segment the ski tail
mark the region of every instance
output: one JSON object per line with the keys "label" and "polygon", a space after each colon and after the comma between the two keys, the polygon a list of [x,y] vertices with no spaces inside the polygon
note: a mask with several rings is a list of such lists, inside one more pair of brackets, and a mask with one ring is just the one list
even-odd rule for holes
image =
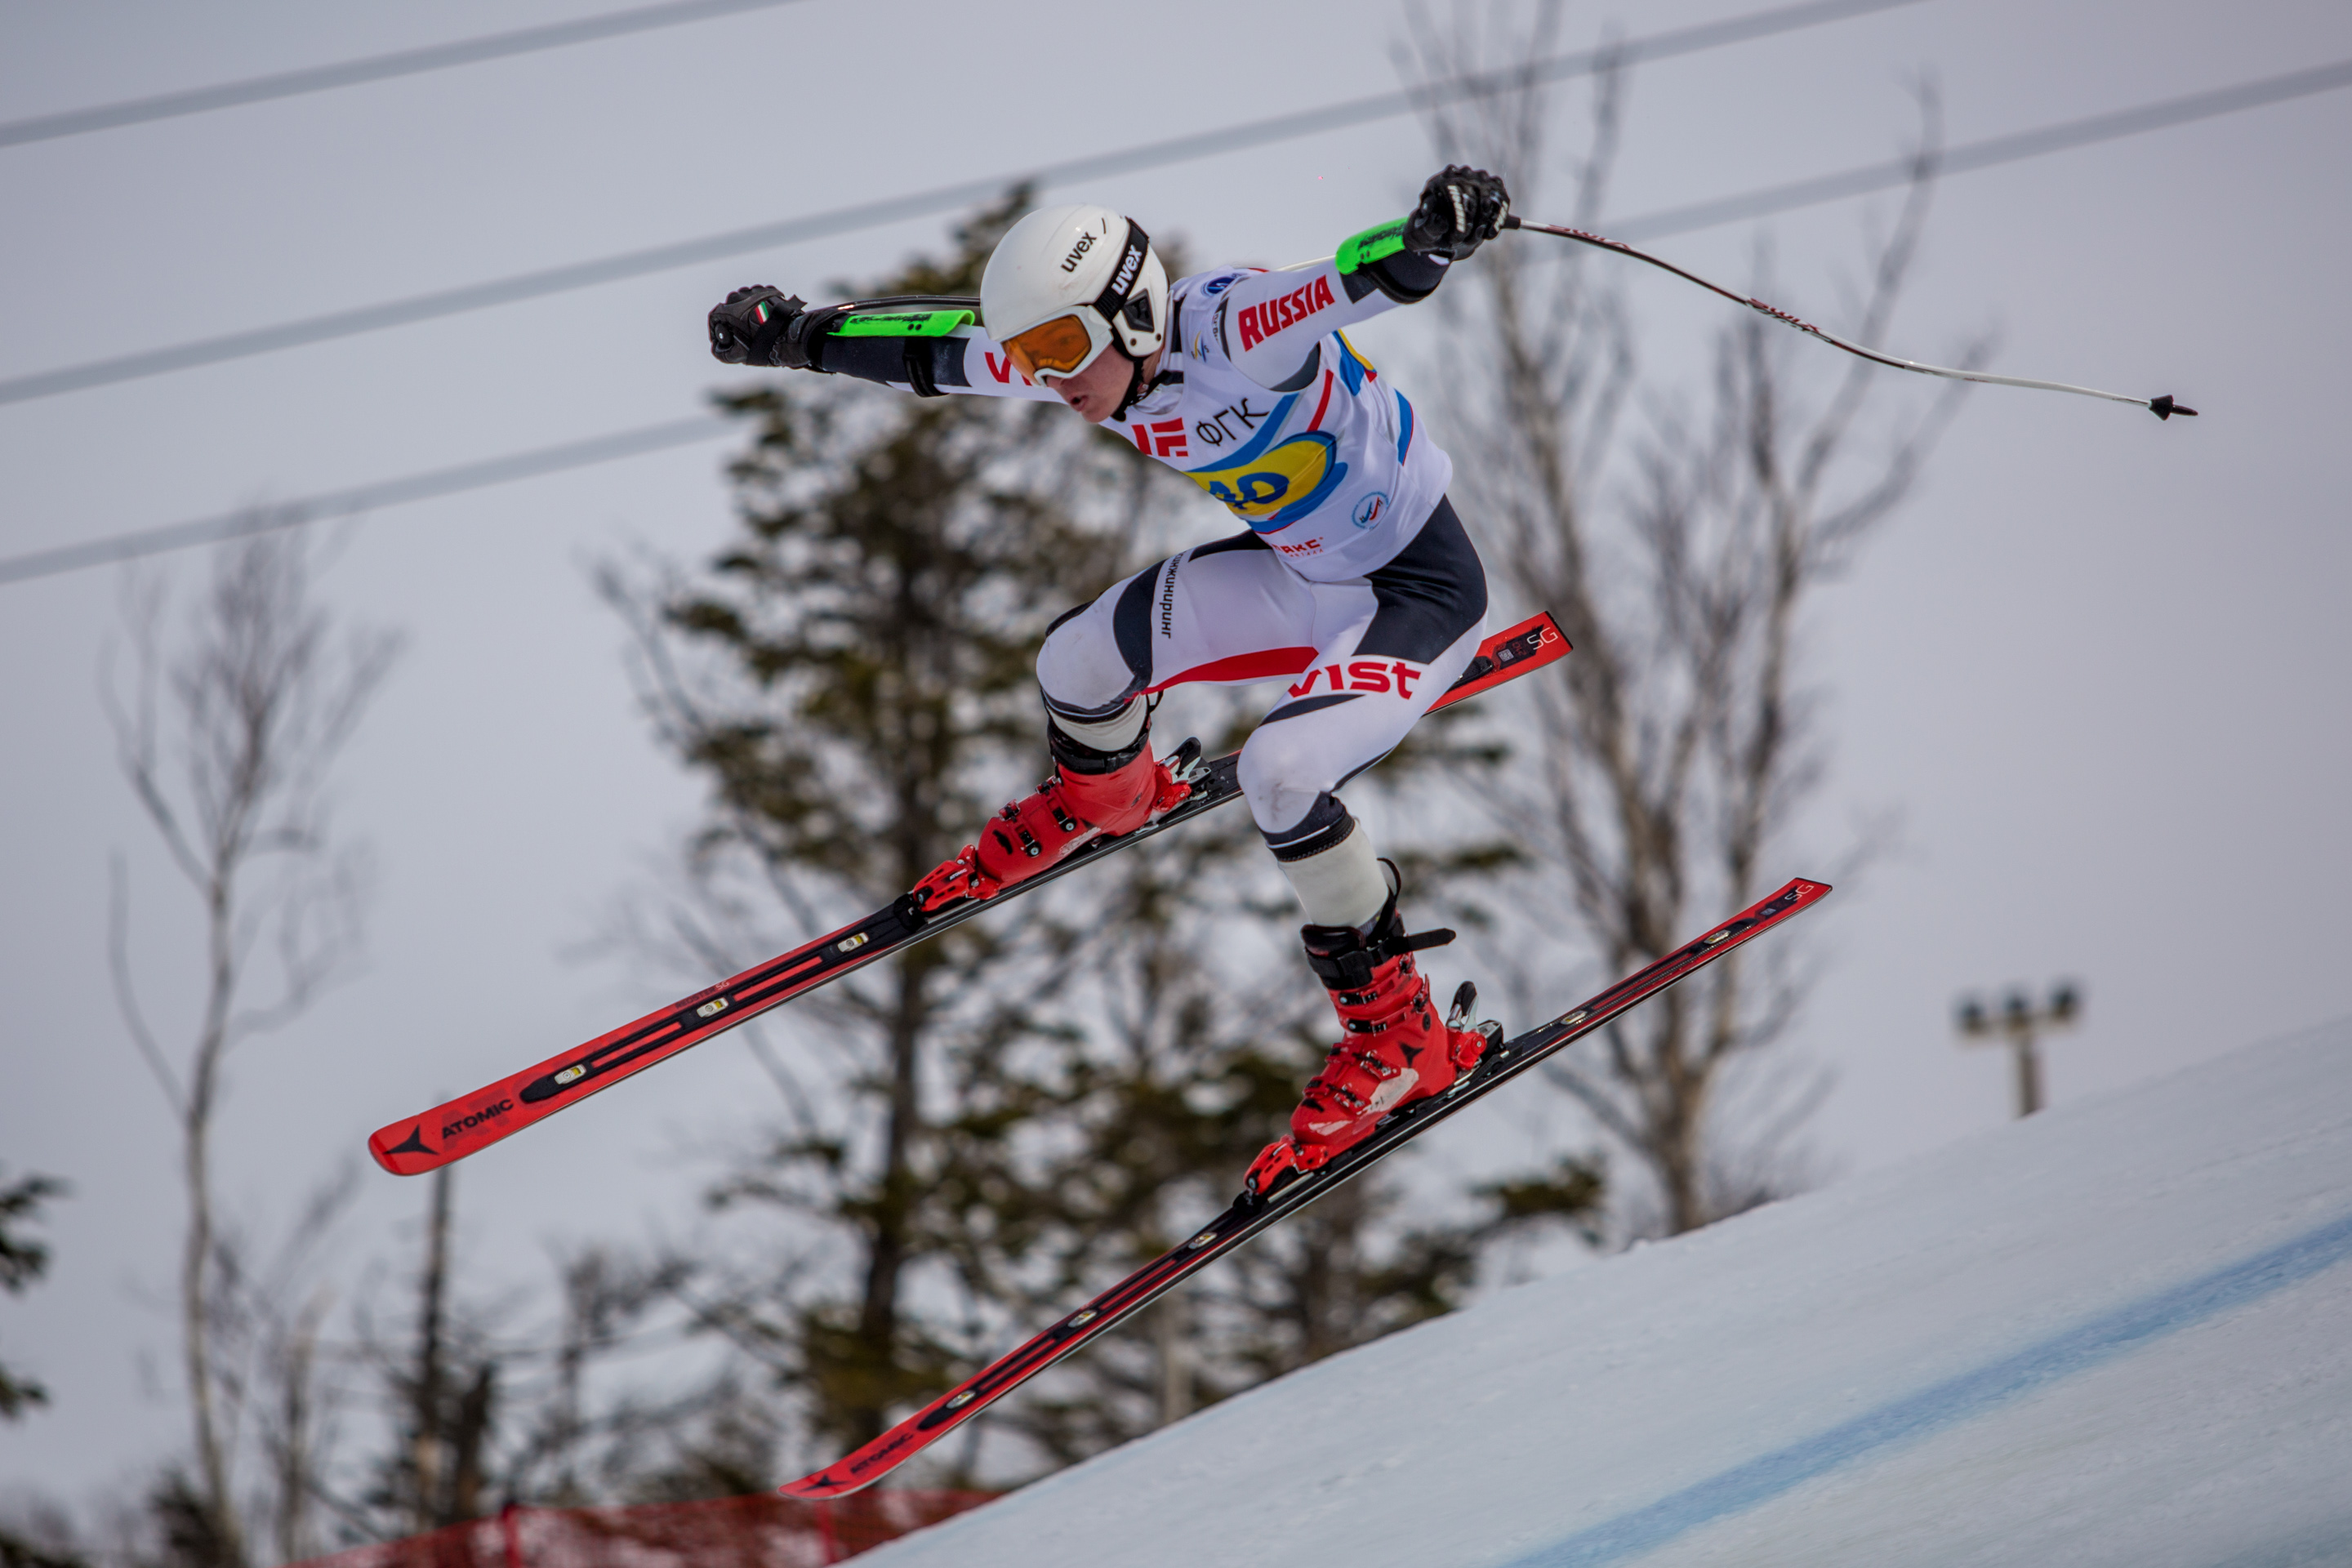
{"label": "ski tail", "polygon": [[[964,904],[935,914],[918,913],[903,896],[885,909],[491,1085],[376,1131],[368,1141],[376,1163],[394,1175],[416,1175],[466,1157],[746,1020],[924,938],[1240,795],[1231,755],[1202,769],[1194,797],[1136,833],[1091,844],[1047,873],[986,901]],[[1571,649],[1551,615],[1539,614],[1486,639],[1465,673],[1432,709],[1450,706],[1564,658]]]}
{"label": "ski tail", "polygon": [[382,1168],[397,1175],[420,1174],[477,1152],[641,1070],[900,946],[919,929],[919,921],[893,906],[457,1100],[379,1130],[369,1137],[369,1152]]}
{"label": "ski tail", "polygon": [[1254,1235],[1353,1178],[1405,1142],[1558,1051],[1822,900],[1832,889],[1827,883],[1796,878],[1771,895],[1545,1025],[1487,1050],[1477,1068],[1448,1093],[1410,1104],[1381,1122],[1369,1140],[1261,1198],[1246,1194],[1199,1231],[842,1460],[778,1489],[808,1501],[844,1496],[875,1484],[971,1417],[1090,1342]]}

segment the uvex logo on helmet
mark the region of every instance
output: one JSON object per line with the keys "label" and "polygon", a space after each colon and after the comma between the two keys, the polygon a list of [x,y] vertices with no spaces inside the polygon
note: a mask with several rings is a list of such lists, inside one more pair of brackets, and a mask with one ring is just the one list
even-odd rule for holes
{"label": "uvex logo on helmet", "polygon": [[1061,265],[1061,270],[1066,273],[1074,273],[1078,263],[1092,247],[1096,237],[1090,233],[1083,233]]}
{"label": "uvex logo on helmet", "polygon": [[1128,247],[1110,282],[1110,289],[1122,298],[1130,291],[1142,264],[1146,253],[1145,247],[1131,244]]}

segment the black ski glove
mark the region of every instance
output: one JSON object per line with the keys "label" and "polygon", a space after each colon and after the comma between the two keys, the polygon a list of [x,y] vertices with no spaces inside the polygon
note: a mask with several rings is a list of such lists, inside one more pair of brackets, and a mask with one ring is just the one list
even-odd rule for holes
{"label": "black ski glove", "polygon": [[805,369],[813,367],[809,349],[813,337],[840,313],[830,309],[811,312],[801,297],[785,295],[773,287],[763,286],[734,289],[707,318],[712,356],[726,363]]}
{"label": "black ski glove", "polygon": [[1509,205],[1507,193],[1500,178],[1465,165],[1450,165],[1426,181],[1415,211],[1409,216],[1402,239],[1406,250],[1458,261],[1469,258],[1485,241],[1496,237]]}

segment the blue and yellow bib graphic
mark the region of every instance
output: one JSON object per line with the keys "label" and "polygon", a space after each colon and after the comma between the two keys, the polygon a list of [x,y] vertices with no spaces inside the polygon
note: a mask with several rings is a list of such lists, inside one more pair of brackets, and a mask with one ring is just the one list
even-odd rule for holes
{"label": "blue and yellow bib graphic", "polygon": [[1263,422],[1255,437],[1231,457],[1201,468],[1186,470],[1188,476],[1258,532],[1274,532],[1307,515],[1345,479],[1349,465],[1335,458],[1337,443],[1329,433],[1315,429],[1279,440],[1276,439],[1299,399],[1296,394],[1285,397]]}

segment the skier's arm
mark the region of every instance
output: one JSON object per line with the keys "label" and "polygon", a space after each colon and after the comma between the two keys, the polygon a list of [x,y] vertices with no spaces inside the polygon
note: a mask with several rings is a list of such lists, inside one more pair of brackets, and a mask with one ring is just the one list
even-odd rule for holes
{"label": "skier's arm", "polygon": [[1479,171],[1451,165],[1427,182],[1414,213],[1350,237],[1333,258],[1282,271],[1255,274],[1231,286],[1213,316],[1213,329],[1226,355],[1242,373],[1275,391],[1292,390],[1312,379],[1320,338],[1384,312],[1398,304],[1417,302],[1434,290],[1451,262],[1465,258],[1497,232],[1509,203],[1501,181]]}
{"label": "skier's arm", "polygon": [[709,315],[711,353],[724,363],[773,365],[848,375],[929,396],[961,393],[1055,401],[1055,395],[1031,384],[1013,366],[1005,352],[975,325],[978,300],[961,297],[895,297],[813,308],[772,288],[738,289]]}

